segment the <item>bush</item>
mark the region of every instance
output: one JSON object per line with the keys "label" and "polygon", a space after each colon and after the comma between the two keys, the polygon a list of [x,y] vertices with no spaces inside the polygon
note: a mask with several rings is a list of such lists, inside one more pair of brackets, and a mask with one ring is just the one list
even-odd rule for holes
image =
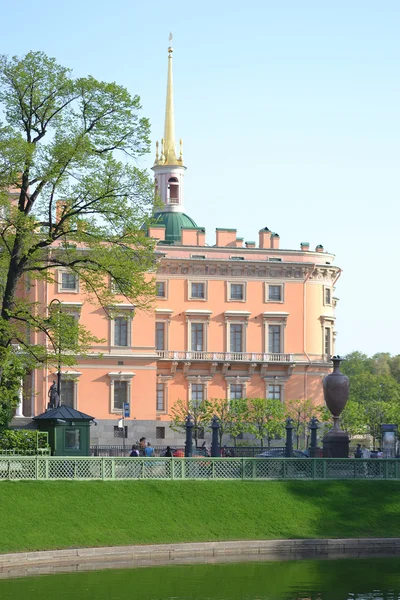
{"label": "bush", "polygon": [[0,452],[3,450],[12,451],[17,454],[26,455],[36,454],[38,449],[49,449],[48,436],[46,432],[41,432],[34,430],[14,430],[8,429],[0,432]]}

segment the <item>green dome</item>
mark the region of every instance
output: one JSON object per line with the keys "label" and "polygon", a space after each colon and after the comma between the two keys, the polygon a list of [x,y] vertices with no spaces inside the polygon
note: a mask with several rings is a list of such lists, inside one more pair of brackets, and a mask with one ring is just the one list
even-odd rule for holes
{"label": "green dome", "polygon": [[188,216],[184,213],[178,212],[156,212],[153,217],[154,219],[154,224],[161,225],[165,225],[165,242],[168,243],[180,242],[182,238],[181,233],[181,228],[190,229],[198,229],[197,224]]}

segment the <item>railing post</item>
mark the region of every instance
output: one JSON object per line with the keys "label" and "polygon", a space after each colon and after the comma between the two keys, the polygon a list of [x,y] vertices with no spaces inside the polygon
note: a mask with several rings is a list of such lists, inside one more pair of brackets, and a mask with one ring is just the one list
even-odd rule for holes
{"label": "railing post", "polygon": [[326,460],[328,459],[322,459],[323,461],[323,479],[326,479],[326,467],[327,465]]}
{"label": "railing post", "polygon": [[312,458],[312,479],[315,480],[316,478],[316,459],[314,458]]}
{"label": "railing post", "polygon": [[253,480],[256,479],[256,465],[257,459],[252,458],[252,478]]}
{"label": "railing post", "polygon": [[215,460],[212,459],[212,478],[214,481],[215,477]]}
{"label": "railing post", "polygon": [[39,459],[37,455],[35,458],[35,480],[38,480],[38,461]]}
{"label": "railing post", "polygon": [[245,459],[244,456],[241,460],[242,477],[242,480],[246,479],[245,478]]}
{"label": "railing post", "polygon": [[390,459],[383,459],[384,467],[384,479],[387,479],[388,477],[388,460]]}
{"label": "railing post", "polygon": [[113,456],[111,459],[111,479],[114,480],[115,480],[115,459]]}
{"label": "railing post", "polygon": [[101,459],[100,457],[101,463],[101,476],[102,480],[105,480],[105,460],[103,456]]}
{"label": "railing post", "polygon": [[353,477],[355,479],[357,479],[357,464],[356,459],[352,459],[353,461],[353,468],[354,466]]}
{"label": "railing post", "polygon": [[74,461],[74,480],[77,479],[77,468],[76,470],[77,465],[76,458]]}
{"label": "railing post", "polygon": [[170,468],[171,480],[174,480],[175,476],[174,469],[174,459],[172,456],[169,460],[171,461]]}

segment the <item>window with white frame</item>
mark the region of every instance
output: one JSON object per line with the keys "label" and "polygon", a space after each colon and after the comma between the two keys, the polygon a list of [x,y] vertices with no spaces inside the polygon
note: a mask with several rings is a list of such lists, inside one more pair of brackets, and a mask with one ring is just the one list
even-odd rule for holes
{"label": "window with white frame", "polygon": [[231,323],[229,324],[230,342],[230,346],[229,348],[230,352],[244,352],[244,339],[243,341],[244,324]]}
{"label": "window with white frame", "polygon": [[201,322],[190,322],[191,334],[191,346],[190,351],[204,351],[204,329],[205,323]]}
{"label": "window with white frame", "polygon": [[325,334],[324,347],[325,354],[328,358],[331,354],[331,328],[327,327],[325,327]]}
{"label": "window with white frame", "polygon": [[166,298],[167,295],[166,290],[166,282],[164,281],[157,281],[156,284],[156,294],[157,298]]}
{"label": "window with white frame", "polygon": [[242,399],[244,394],[244,386],[241,384],[230,384],[229,389],[229,396],[231,400],[236,399]]}
{"label": "window with white frame", "polygon": [[198,406],[204,401],[205,397],[205,392],[204,388],[205,388],[204,384],[191,383],[191,399],[192,405],[199,407]]}
{"label": "window with white frame", "polygon": [[229,283],[228,286],[228,297],[230,301],[244,301],[245,299],[245,284],[243,283]]}
{"label": "window with white frame", "polygon": [[166,325],[165,321],[157,321],[156,324],[156,337],[155,342],[156,346],[156,350],[165,350],[166,348],[166,337],[165,333],[166,329],[165,325]]}
{"label": "window with white frame", "polygon": [[332,302],[332,290],[330,287],[326,286],[324,286],[324,305],[331,306]]}
{"label": "window with white frame", "polygon": [[124,380],[115,380],[113,386],[113,410],[118,411],[122,411],[124,403],[128,401],[128,381]]}
{"label": "window with white frame", "polygon": [[75,408],[75,392],[76,382],[71,379],[62,379],[61,383],[60,392],[60,403],[69,407]]}
{"label": "window with white frame", "polygon": [[284,288],[283,284],[267,284],[266,294],[266,298],[267,302],[272,302],[279,303],[283,302],[284,297],[283,299]]}
{"label": "window with white frame", "polygon": [[114,318],[114,346],[118,346],[125,347],[129,345],[129,331],[130,319],[125,316],[119,316]]}
{"label": "window with white frame", "polygon": [[281,400],[281,385],[274,384],[270,384],[269,386],[268,384],[268,399],[279,400]]}
{"label": "window with white frame", "polygon": [[156,392],[156,410],[159,412],[163,412],[166,410],[165,393],[166,392],[165,385],[164,383],[160,382],[161,383],[157,383]]}
{"label": "window with white frame", "polygon": [[78,276],[74,273],[68,270],[59,270],[59,277],[58,282],[59,280],[58,291],[61,292],[79,292],[79,287]]}
{"label": "window with white frame", "polygon": [[205,300],[206,298],[206,283],[204,282],[191,282],[189,283],[190,287],[190,299],[198,299]]}
{"label": "window with white frame", "polygon": [[268,353],[280,353],[282,346],[282,326],[274,324],[268,326]]}

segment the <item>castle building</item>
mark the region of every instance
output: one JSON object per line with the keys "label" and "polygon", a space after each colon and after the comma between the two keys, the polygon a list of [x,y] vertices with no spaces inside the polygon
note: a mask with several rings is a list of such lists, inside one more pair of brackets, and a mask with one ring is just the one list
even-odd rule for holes
{"label": "castle building", "polygon": [[[102,309],[84,302],[76,276],[60,268],[55,283],[37,282],[30,292],[32,300],[47,307],[54,298],[60,300],[64,308],[105,342],[92,348],[92,353],[84,358],[78,357],[74,368],[62,368],[61,402],[96,417],[98,426],[91,429],[92,444],[120,444],[118,421],[122,415],[124,403],[130,406],[130,417],[125,419],[129,444],[144,435],[156,443],[176,443],[184,438],[169,428],[171,406],[178,400],[199,402],[207,398],[223,398],[268,397],[284,401],[309,398],[322,403],[322,378],[331,371],[330,355],[334,354],[335,336],[335,284],[342,271],[333,264],[334,257],[319,244],[313,251],[305,241],[296,249],[280,249],[280,236],[258,222],[257,241],[245,241],[237,235],[237,230],[220,227],[216,229],[215,245],[206,245],[206,231],[184,212],[184,181],[186,169],[182,153],[182,141],[177,154],[175,138],[172,61],[173,50],[169,47],[167,92],[164,137],[157,146],[154,167],[155,186],[161,205],[147,234],[157,240],[156,250],[159,262],[156,278],[156,303],[153,313],[136,311],[133,305],[121,302],[111,319]],[[47,392],[56,374],[50,369],[38,369],[26,380],[17,416],[31,417],[44,411],[47,405]]]}

